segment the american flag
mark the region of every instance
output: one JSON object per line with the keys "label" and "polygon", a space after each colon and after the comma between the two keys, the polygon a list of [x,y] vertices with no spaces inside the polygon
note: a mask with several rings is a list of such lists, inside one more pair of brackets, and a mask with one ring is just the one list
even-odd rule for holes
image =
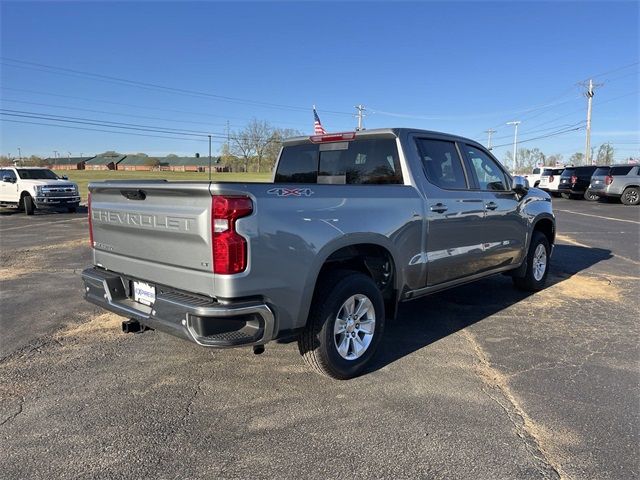
{"label": "american flag", "polygon": [[326,132],[322,125],[316,110],[315,105],[313,106],[314,122],[314,134],[318,135],[322,135],[326,134]]}

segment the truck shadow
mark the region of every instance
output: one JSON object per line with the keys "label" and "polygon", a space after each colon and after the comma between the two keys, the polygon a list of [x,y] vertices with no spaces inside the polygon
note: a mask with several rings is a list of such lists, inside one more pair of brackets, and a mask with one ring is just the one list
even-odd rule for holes
{"label": "truck shadow", "polygon": [[[499,275],[401,304],[396,319],[387,323],[382,341],[370,368],[365,373],[376,371],[441,339],[483,320],[536,294],[531,292],[523,292],[513,287],[511,278],[503,275]],[[613,258],[610,250],[569,245],[555,245],[552,262],[545,290],[600,262]],[[518,321],[519,316],[515,313],[512,321]]]}

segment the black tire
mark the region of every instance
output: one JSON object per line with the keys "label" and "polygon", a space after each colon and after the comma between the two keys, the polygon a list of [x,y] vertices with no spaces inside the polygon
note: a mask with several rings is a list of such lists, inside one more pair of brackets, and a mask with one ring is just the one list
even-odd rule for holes
{"label": "black tire", "polygon": [[28,215],[33,215],[35,211],[35,205],[31,196],[29,195],[25,195],[22,200],[22,202],[23,208],[27,216]]}
{"label": "black tire", "polygon": [[[315,293],[306,327],[299,337],[298,344],[299,350],[305,361],[315,372],[340,380],[350,379],[361,374],[374,355],[384,330],[385,309],[382,294],[371,278],[359,272],[343,270],[330,271],[321,278]],[[340,354],[336,343],[338,335],[334,333],[335,324],[345,302],[355,295],[364,296],[369,299],[375,313],[375,324],[370,342],[359,358],[347,359]],[[351,347],[355,348],[355,340],[349,340],[348,333],[344,333],[347,337],[347,353],[352,352]],[[360,333],[350,333],[360,339]]]}
{"label": "black tire", "polygon": [[76,213],[77,209],[77,207],[75,206],[69,206],[71,207],[67,207],[67,211],[70,213]]}
{"label": "black tire", "polygon": [[[516,288],[527,291],[535,292],[543,289],[545,285],[548,274],[550,263],[550,246],[546,236],[538,231],[534,231],[527,255],[526,262],[527,267],[524,277],[513,277],[513,281]],[[537,250],[540,245],[544,246],[545,254],[545,266],[543,275],[536,278],[536,274],[534,268],[534,259]]]}
{"label": "black tire", "polygon": [[640,204],[640,189],[637,187],[627,187],[623,192],[620,199],[624,205],[636,205]]}
{"label": "black tire", "polygon": [[599,200],[600,197],[591,191],[590,190],[586,190],[584,194],[584,199],[588,201],[595,201]]}

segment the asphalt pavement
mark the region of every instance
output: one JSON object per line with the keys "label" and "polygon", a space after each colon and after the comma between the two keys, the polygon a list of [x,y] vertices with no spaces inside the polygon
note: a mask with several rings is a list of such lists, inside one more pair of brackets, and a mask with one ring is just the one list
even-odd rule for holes
{"label": "asphalt pavement", "polygon": [[119,332],[121,319],[83,302],[79,271],[90,262],[85,214],[43,214],[30,217],[8,211],[0,214],[0,477],[9,479],[148,478],[321,478],[628,479],[640,476],[640,358],[637,289],[640,272],[640,208],[554,198],[558,229],[548,288],[531,296],[515,290],[506,276],[494,277],[401,305],[399,319],[389,325],[372,370],[358,379],[338,383],[306,370],[294,344],[270,344],[260,357],[246,349],[211,351],[155,331],[128,336]]}

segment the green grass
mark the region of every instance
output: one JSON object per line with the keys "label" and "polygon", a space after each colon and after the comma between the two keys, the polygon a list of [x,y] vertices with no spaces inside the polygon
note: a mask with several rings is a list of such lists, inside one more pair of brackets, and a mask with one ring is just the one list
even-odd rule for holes
{"label": "green grass", "polygon": [[[202,172],[141,171],[120,171],[106,170],[102,171],[84,170],[60,170],[55,172],[58,176],[66,175],[70,180],[78,184],[83,202],[87,200],[87,187],[90,182],[98,181],[113,180],[152,179],[165,179],[169,181],[208,181],[208,173]],[[212,173],[212,181],[265,182],[271,181],[272,173],[225,173]]]}

